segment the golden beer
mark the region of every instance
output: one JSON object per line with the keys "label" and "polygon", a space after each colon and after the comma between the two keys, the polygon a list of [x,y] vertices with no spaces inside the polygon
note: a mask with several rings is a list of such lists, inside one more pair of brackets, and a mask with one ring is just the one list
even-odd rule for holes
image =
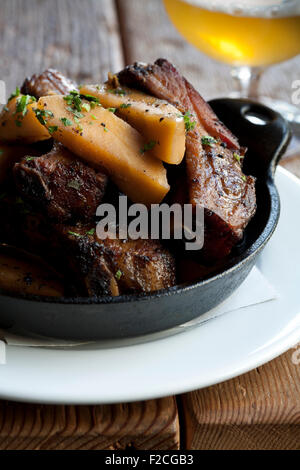
{"label": "golden beer", "polygon": [[209,56],[217,60],[236,66],[245,65],[255,67],[266,66],[286,60],[300,53],[300,0],[163,0],[170,18],[180,33],[192,44]]}

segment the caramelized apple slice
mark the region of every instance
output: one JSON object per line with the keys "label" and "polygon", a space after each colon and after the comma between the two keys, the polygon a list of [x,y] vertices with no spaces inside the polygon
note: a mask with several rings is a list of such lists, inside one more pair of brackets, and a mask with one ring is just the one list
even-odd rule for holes
{"label": "caramelized apple slice", "polygon": [[38,103],[39,116],[51,133],[54,139],[60,142],[75,154],[96,166],[106,169],[111,178],[119,188],[123,192],[134,202],[138,202],[146,204],[159,203],[169,190],[165,169],[162,163],[151,154],[151,150],[147,147],[147,143],[139,133],[127,123],[108,110],[99,105],[91,107],[90,102],[77,99],[77,111],[72,105],[72,97],[56,96],[41,97]]}
{"label": "caramelized apple slice", "polygon": [[108,84],[102,85],[88,85],[81,87],[80,92],[86,94],[96,97],[104,107],[114,109],[117,115],[126,121],[143,135],[147,141],[152,143],[153,147],[153,154],[161,160],[170,164],[178,164],[182,161],[185,151],[185,125],[184,120],[181,114],[174,106],[163,100],[158,99],[144,93],[127,88],[113,88]]}

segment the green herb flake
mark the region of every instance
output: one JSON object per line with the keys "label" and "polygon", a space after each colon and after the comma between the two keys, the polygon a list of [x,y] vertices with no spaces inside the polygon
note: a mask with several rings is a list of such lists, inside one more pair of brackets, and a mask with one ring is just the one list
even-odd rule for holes
{"label": "green herb flake", "polygon": [[49,110],[41,110],[37,108],[33,109],[33,110],[35,113],[37,118],[42,125],[46,125],[46,118],[49,117],[54,117],[54,114]]}
{"label": "green herb flake", "polygon": [[18,113],[22,113],[22,114],[24,117],[27,112],[27,105],[28,105],[30,100],[30,96],[28,95],[23,95],[20,99],[19,97],[17,103],[16,108],[16,112]]}
{"label": "green herb flake", "polygon": [[112,107],[107,109],[109,110],[107,111],[113,112],[111,113],[115,113],[117,109],[118,108]]}
{"label": "green herb flake", "polygon": [[48,132],[52,135],[53,133],[58,131],[58,126],[49,126],[48,128]]}
{"label": "green herb flake", "polygon": [[193,116],[194,115],[189,112],[191,111],[187,111],[184,115],[180,114],[177,116],[183,118],[185,124],[185,128],[187,132],[192,130],[194,129],[196,125],[196,121],[192,121],[191,119]]}
{"label": "green herb flake", "polygon": [[234,159],[235,158],[240,164],[240,162],[243,157],[237,153],[235,151],[233,154]]}
{"label": "green herb flake", "polygon": [[69,234],[76,237],[81,238],[82,236],[82,235],[75,232],[69,231],[68,234]]}
{"label": "green herb flake", "polygon": [[86,111],[86,112],[90,112],[91,108],[90,104],[89,103],[85,103],[83,104],[82,105],[82,109]]}
{"label": "green herb flake", "polygon": [[115,275],[116,280],[119,281],[121,278],[123,274],[121,270],[118,270]]}
{"label": "green herb flake", "polygon": [[29,157],[26,157],[25,161],[26,159],[26,162],[28,162],[33,160],[37,157],[31,156],[27,156]]}
{"label": "green herb flake", "polygon": [[91,117],[93,120],[97,120],[97,117],[95,115],[91,115]]}
{"label": "green herb flake", "polygon": [[88,94],[81,94],[80,96],[84,99],[89,100],[87,101],[93,102],[97,104],[100,104],[100,102],[98,98],[92,95]]}
{"label": "green herb flake", "polygon": [[124,109],[128,108],[132,106],[132,104],[128,103],[124,103],[119,106],[120,109]]}
{"label": "green herb flake", "polygon": [[80,190],[81,186],[81,183],[76,180],[74,180],[70,181],[67,185],[68,187],[76,190]]}
{"label": "green herb flake", "polygon": [[201,142],[203,146],[204,145],[212,146],[212,145],[217,143],[217,140],[210,136],[205,136],[201,138]]}
{"label": "green herb flake", "polygon": [[157,143],[157,142],[153,140],[152,139],[149,143],[145,144],[143,148],[141,150],[140,148],[140,153],[144,154],[146,151],[151,150],[154,148]]}
{"label": "green herb flake", "polygon": [[22,121],[20,120],[15,120],[15,124],[17,127],[21,127],[22,125]]}
{"label": "green herb flake", "polygon": [[97,229],[93,228],[85,233],[87,234],[85,235],[94,235],[96,231],[96,230]]}
{"label": "green herb flake", "polygon": [[247,180],[247,177],[244,175],[241,176],[241,177],[244,182],[248,181]]}
{"label": "green herb flake", "polygon": [[109,89],[108,92],[113,94],[121,96],[125,96],[126,94],[126,93],[123,89],[119,88],[115,88],[117,89]]}
{"label": "green herb flake", "polygon": [[72,121],[67,118],[63,117],[65,118],[60,118],[60,120],[64,125],[65,127],[70,126],[72,126],[73,122],[72,124]]}
{"label": "green herb flake", "polygon": [[19,87],[16,87],[16,88],[15,92],[12,93],[8,99],[8,102],[14,98],[20,96],[20,91]]}

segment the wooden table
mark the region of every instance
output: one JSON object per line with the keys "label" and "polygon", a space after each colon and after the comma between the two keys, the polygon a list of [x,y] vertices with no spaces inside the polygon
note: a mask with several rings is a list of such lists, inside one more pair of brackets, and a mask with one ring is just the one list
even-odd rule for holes
{"label": "wooden table", "polygon": [[[295,449],[300,447],[300,350],[293,349],[273,361],[249,373],[218,385],[183,395],[144,402],[106,406],[47,406],[0,402],[0,449],[125,449],[130,447],[138,449]],[[183,72],[207,99],[221,95],[226,96],[231,89],[231,82],[227,67],[210,60],[183,41],[170,24],[159,0],[0,0],[0,79],[7,83],[7,94],[21,83],[24,77],[50,66],[58,69],[80,82],[105,80],[108,71],[118,71],[125,64],[137,60],[152,61],[158,57],[166,57],[178,64]],[[300,78],[300,59],[296,58],[286,63],[276,66],[266,72],[261,85],[264,94],[290,100],[292,80]],[[300,176],[300,157],[291,155],[282,164]]]}

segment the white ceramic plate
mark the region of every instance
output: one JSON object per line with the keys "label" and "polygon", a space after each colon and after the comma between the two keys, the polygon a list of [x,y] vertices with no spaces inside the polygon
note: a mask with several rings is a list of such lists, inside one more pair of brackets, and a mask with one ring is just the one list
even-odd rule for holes
{"label": "white ceramic plate", "polygon": [[300,181],[280,167],[276,178],[281,197],[282,209],[279,225],[273,237],[258,261],[258,267],[279,293],[279,298],[263,304],[252,306],[226,314],[185,332],[161,339],[149,340],[140,344],[123,344],[104,347],[101,343],[70,350],[7,346],[7,364],[0,366],[0,397],[25,401],[56,403],[113,403],[147,399],[189,391],[214,384],[244,373],[272,359],[300,341],[300,251],[299,244],[300,222],[299,214],[300,194]]}

